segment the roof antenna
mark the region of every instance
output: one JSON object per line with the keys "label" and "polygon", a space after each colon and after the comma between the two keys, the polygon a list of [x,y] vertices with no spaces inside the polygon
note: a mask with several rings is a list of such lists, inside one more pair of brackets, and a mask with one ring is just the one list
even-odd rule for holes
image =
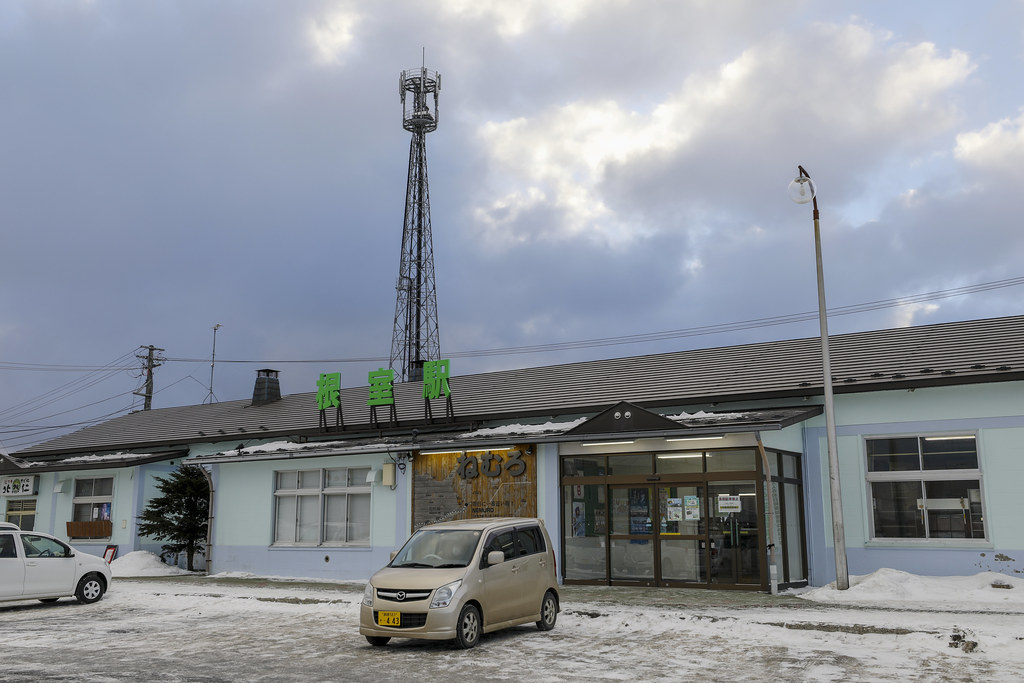
{"label": "roof antenna", "polygon": [[213,389],[214,379],[216,340],[217,330],[223,326],[218,323],[213,326],[213,344],[211,356],[211,363],[210,380],[209,393],[204,403],[212,403],[217,402]]}

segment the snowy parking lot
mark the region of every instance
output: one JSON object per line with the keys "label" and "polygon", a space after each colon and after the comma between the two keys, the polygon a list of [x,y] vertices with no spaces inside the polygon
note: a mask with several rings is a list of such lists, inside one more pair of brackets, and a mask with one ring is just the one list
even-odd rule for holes
{"label": "snowy parking lot", "polygon": [[395,640],[385,648],[371,648],[357,631],[362,584],[327,584],[227,576],[116,577],[110,592],[97,604],[85,606],[68,599],[52,604],[25,602],[0,604],[2,631],[2,679],[10,681],[62,680],[73,681],[160,680],[172,681],[385,680],[681,680],[692,677],[715,681],[777,680],[1019,680],[1024,663],[1024,580],[990,573],[970,577],[935,579],[886,570],[855,578],[850,592],[816,589],[799,596],[689,590],[588,587],[564,587],[562,610],[555,630],[545,634],[528,625],[483,637],[478,647],[465,652],[439,642]]}

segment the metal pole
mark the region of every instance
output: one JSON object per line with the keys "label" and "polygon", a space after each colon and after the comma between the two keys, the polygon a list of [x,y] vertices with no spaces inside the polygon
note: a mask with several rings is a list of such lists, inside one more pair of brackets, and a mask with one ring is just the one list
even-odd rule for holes
{"label": "metal pole", "polygon": [[[838,590],[845,590],[849,588],[849,583],[841,493],[831,368],[829,348],[826,306],[819,218],[816,195],[813,200],[813,215],[817,278],[819,318],[822,354],[824,402],[826,425],[831,506],[836,574],[836,585]],[[799,167],[802,174],[807,175],[801,166]]]}
{"label": "metal pole", "polygon": [[774,595],[778,594],[778,568],[776,551],[777,547],[775,532],[776,525],[775,506],[771,467],[759,432],[755,432],[757,447],[762,460],[766,482],[769,525],[769,565],[770,593]]}
{"label": "metal pole", "polygon": [[211,365],[210,380],[209,393],[207,400],[211,405],[216,399],[214,392],[214,372],[215,364],[216,342],[217,330],[223,325],[219,324],[215,324],[213,327],[213,343],[211,357]]}

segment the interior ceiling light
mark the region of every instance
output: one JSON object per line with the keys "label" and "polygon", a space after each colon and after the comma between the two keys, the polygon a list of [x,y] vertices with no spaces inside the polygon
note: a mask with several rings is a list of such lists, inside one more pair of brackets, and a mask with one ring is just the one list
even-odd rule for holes
{"label": "interior ceiling light", "polygon": [[724,436],[719,435],[717,436],[705,436],[683,437],[666,438],[666,442],[681,442],[690,441],[713,440],[719,440],[724,439]]}
{"label": "interior ceiling light", "polygon": [[635,440],[625,440],[621,441],[595,442],[581,442],[581,446],[605,446],[626,445],[633,444]]}

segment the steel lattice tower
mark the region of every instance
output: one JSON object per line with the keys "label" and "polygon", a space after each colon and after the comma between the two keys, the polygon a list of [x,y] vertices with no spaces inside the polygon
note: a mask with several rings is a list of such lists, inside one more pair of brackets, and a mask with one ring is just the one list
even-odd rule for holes
{"label": "steel lattice tower", "polygon": [[[403,128],[412,133],[410,148],[400,270],[396,287],[397,293],[390,363],[397,381],[422,381],[424,360],[440,360],[440,349],[432,243],[425,139],[426,133],[436,130],[438,122],[438,95],[440,88],[440,75],[424,67],[400,73],[400,93],[403,111]],[[428,105],[428,96],[433,97],[433,112]]]}

